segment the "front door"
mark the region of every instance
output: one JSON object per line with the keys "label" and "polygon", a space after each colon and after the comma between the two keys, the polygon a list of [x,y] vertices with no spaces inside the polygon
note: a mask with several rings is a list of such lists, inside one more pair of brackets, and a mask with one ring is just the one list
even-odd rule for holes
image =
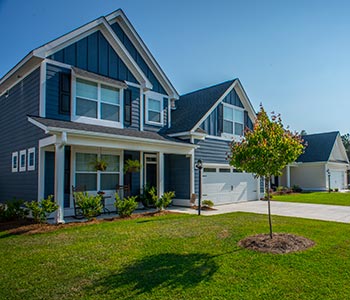
{"label": "front door", "polygon": [[145,157],[145,182],[147,186],[151,187],[155,187],[157,188],[158,177],[157,176],[157,155],[155,154],[146,154]]}

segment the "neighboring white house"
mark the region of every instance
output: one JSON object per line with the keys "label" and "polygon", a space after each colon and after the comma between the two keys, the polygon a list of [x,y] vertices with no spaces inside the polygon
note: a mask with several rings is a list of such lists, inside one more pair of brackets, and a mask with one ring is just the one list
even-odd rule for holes
{"label": "neighboring white house", "polygon": [[278,185],[289,187],[296,185],[300,186],[304,190],[328,190],[329,186],[333,189],[338,188],[339,190],[347,188],[348,181],[347,176],[347,171],[349,168],[349,161],[343,144],[339,132],[331,132],[327,133],[313,134],[302,136],[306,145],[305,152],[298,158],[296,162],[287,166],[283,172],[282,176],[278,177]]}

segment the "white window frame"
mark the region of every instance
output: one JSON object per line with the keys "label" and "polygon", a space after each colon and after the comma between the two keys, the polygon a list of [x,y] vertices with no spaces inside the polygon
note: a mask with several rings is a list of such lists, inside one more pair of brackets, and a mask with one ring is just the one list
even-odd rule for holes
{"label": "white window frame", "polygon": [[[72,105],[71,110],[72,112],[71,117],[72,121],[77,122],[88,124],[107,126],[110,127],[123,128],[124,120],[124,88],[120,86],[116,85],[112,85],[112,84],[101,81],[94,80],[80,76],[72,76],[72,102],[71,100]],[[93,118],[84,116],[76,115],[76,106],[77,104],[76,97],[77,99],[76,90],[77,79],[85,80],[92,83],[97,84],[97,95],[98,93],[97,99],[86,99],[97,102],[97,118]],[[109,103],[101,101],[101,87],[102,85],[110,87],[119,89],[119,122],[101,119],[101,104],[106,103],[112,105],[114,104]]]}
{"label": "white window frame", "polygon": [[[163,126],[164,124],[164,98],[169,98],[165,95],[161,94],[151,91],[150,91],[145,94],[145,123],[151,125],[159,126]],[[149,105],[148,103],[149,99],[150,99],[161,102],[160,103],[160,122],[149,121],[148,119],[149,115]]]}
{"label": "white window frame", "polygon": [[[222,136],[231,138],[234,137],[239,137],[240,135],[235,134],[235,123],[242,124],[243,128],[243,131],[242,136],[244,136],[244,108],[243,108],[233,105],[227,103],[223,103],[223,118],[222,122],[224,123],[225,118],[224,117],[224,111],[225,107],[226,107],[233,110],[234,117],[233,122],[233,132],[232,134],[225,132],[224,131],[224,126],[223,124],[223,129]],[[235,119],[235,110],[242,111],[243,113],[243,123],[237,122]],[[232,121],[230,120],[229,120],[230,122]]]}
{"label": "white window frame", "polygon": [[[30,171],[34,171],[35,169],[35,147],[31,147],[33,148],[29,148],[28,151],[27,166],[27,170]],[[33,156],[33,165],[30,165],[30,157],[31,153]]]}
{"label": "white window frame", "polygon": [[[121,185],[122,183],[122,179],[123,175],[122,171],[123,161],[123,156],[121,151],[112,151],[104,150],[100,151],[100,150],[94,148],[90,149],[86,149],[78,147],[73,151],[74,157],[73,155],[74,159],[71,164],[72,168],[72,185],[75,186],[76,184],[75,180],[76,176],[77,173],[84,174],[97,174],[96,178],[97,182],[96,186],[97,190],[95,191],[89,191],[92,192],[97,192],[101,190],[101,174],[119,174],[119,183],[115,183]],[[97,170],[85,171],[77,171],[76,168],[76,157],[77,153],[82,153],[95,154],[97,155],[97,159],[101,159],[101,155],[112,155],[119,156],[119,170],[117,171],[101,171]],[[110,194],[110,192],[115,192],[114,188],[113,190],[102,190],[107,193]]]}
{"label": "white window frame", "polygon": [[[11,162],[12,172],[18,172],[19,167],[18,164],[19,162],[18,157],[18,155],[19,157],[18,152],[13,152],[12,154],[12,158]],[[16,165],[14,165],[14,157],[16,160]]]}
{"label": "white window frame", "polygon": [[[24,149],[25,150],[21,150],[19,154],[19,171],[21,172],[25,172],[26,170],[26,161],[27,159],[26,154],[26,150]],[[22,155],[24,155],[24,164],[23,167],[21,163],[22,161]]]}

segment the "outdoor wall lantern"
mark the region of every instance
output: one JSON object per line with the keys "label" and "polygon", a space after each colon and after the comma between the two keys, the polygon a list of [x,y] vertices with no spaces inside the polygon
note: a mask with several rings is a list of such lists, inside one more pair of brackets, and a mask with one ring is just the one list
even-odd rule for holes
{"label": "outdoor wall lantern", "polygon": [[202,214],[201,213],[201,204],[202,188],[202,171],[203,167],[202,160],[199,159],[195,165],[195,166],[199,171],[199,187],[198,204],[198,215]]}

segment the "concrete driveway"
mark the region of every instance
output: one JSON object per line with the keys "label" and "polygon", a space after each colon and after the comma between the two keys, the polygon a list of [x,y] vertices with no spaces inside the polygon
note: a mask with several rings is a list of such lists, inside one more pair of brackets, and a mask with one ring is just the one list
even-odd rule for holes
{"label": "concrete driveway", "polygon": [[[350,223],[350,207],[346,206],[325,205],[317,204],[309,204],[285,202],[271,201],[271,214],[275,215],[292,217],[296,217],[319,220],[340,222],[345,223]],[[251,201],[249,202],[245,202],[218,206],[214,207],[217,210],[206,211],[202,211],[202,214],[207,216],[220,214],[234,212],[247,212],[263,214],[267,214],[267,201]],[[193,214],[197,214],[197,210],[184,207],[172,207],[168,210],[179,212]]]}

